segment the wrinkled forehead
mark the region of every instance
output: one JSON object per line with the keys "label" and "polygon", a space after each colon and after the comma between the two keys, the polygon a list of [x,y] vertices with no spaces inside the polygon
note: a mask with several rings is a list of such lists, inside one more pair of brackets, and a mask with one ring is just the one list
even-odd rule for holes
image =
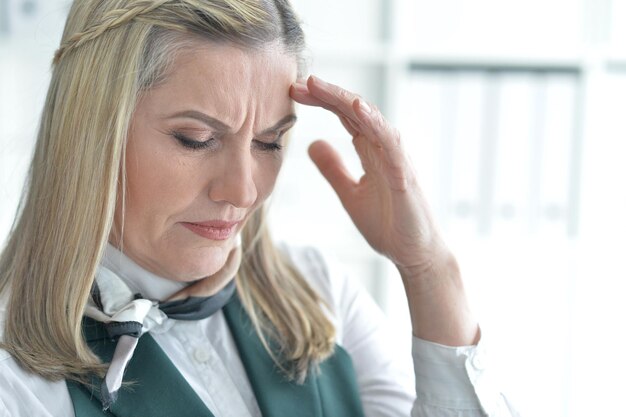
{"label": "wrinkled forehead", "polygon": [[246,50],[230,45],[205,42],[205,43],[178,53],[172,62],[164,82],[145,92],[145,97],[153,102],[154,111],[183,111],[190,110],[199,111],[218,118],[234,128],[240,128],[251,122],[256,127],[278,120],[293,111],[293,102],[289,96],[289,87],[296,80],[298,71],[296,58],[286,52],[279,46],[269,46],[261,50]]}

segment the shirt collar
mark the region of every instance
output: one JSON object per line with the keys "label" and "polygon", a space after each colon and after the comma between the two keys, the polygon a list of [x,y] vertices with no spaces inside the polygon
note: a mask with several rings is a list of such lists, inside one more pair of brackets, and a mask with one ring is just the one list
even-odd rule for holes
{"label": "shirt collar", "polygon": [[124,281],[133,292],[141,294],[143,298],[160,301],[165,300],[175,293],[179,291],[188,284],[175,281],[161,277],[146,270],[136,263],[125,254],[113,246],[108,242],[102,261],[102,265],[116,274]]}

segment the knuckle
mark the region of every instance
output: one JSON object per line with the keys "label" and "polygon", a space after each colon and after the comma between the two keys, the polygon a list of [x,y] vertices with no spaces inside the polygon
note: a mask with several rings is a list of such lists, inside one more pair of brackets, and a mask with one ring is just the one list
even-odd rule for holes
{"label": "knuckle", "polygon": [[374,116],[373,119],[373,126],[376,132],[380,134],[384,133],[387,129],[387,124],[385,119],[382,114],[377,109],[373,111]]}
{"label": "knuckle", "polygon": [[401,144],[401,136],[400,131],[396,128],[391,126],[390,131],[390,137],[393,145],[399,147]]}
{"label": "knuckle", "polygon": [[352,94],[347,91],[343,89],[339,88],[336,93],[338,98],[342,101],[351,101],[352,97]]}

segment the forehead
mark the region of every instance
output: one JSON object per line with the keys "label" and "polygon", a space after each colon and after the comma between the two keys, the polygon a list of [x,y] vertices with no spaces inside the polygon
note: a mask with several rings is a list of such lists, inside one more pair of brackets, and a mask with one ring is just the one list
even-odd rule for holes
{"label": "forehead", "polygon": [[297,78],[297,63],[296,58],[283,52],[281,46],[271,46],[259,51],[249,51],[233,46],[204,42],[194,47],[179,52],[173,61],[164,82],[146,93],[146,97],[155,110],[164,111],[197,110],[222,119],[231,126],[242,126],[250,115],[261,120],[280,118],[293,109],[293,103],[289,96],[289,87]]}
{"label": "forehead", "polygon": [[186,70],[196,74],[223,81],[223,77],[244,76],[255,77],[289,75],[296,74],[296,58],[284,52],[279,42],[267,44],[263,49],[245,49],[229,43],[202,42],[198,41],[184,48],[176,55],[168,78],[176,78],[176,74]]}

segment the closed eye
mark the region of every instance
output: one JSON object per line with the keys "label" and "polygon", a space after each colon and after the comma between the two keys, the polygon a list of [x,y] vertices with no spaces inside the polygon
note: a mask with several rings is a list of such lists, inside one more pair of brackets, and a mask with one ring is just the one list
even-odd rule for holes
{"label": "closed eye", "polygon": [[171,134],[180,144],[186,148],[194,150],[205,149],[211,147],[215,141],[215,137],[209,137],[208,139],[200,141],[192,139],[185,135],[180,132],[172,132]]}
{"label": "closed eye", "polygon": [[254,141],[256,147],[260,150],[262,151],[271,152],[277,152],[282,150],[283,149],[283,145],[277,141],[278,142],[265,142],[257,140]]}
{"label": "closed eye", "polygon": [[286,133],[292,126],[287,127],[287,128],[280,131],[276,132],[273,138],[267,141],[265,140],[256,139],[253,141],[257,147],[261,150],[270,152],[272,151],[276,152],[280,151],[284,148],[283,141],[283,137]]}

